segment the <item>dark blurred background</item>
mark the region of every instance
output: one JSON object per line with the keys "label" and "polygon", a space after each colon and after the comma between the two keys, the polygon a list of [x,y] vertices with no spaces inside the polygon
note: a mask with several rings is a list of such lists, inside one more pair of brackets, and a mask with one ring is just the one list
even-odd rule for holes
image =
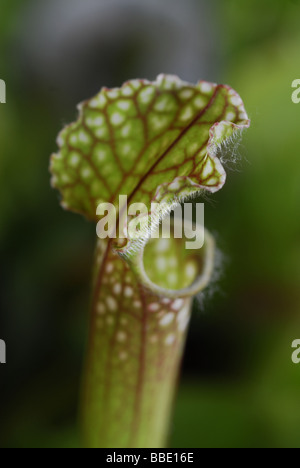
{"label": "dark blurred background", "polygon": [[300,367],[291,363],[291,341],[300,338],[300,227],[299,210],[300,188],[300,107],[291,102],[291,82],[300,76],[300,2],[289,0],[97,0],[1,0],[0,31],[0,77],[7,83],[7,104],[0,106],[0,307],[0,338],[6,340],[8,364],[0,366],[0,447],[76,447],[78,443],[76,424],[78,396],[88,321],[89,287],[96,228],[75,214],[64,212],[58,205],[59,195],[49,187],[48,158],[56,149],[55,138],[62,126],[76,117],[76,103],[98,92],[102,86],[118,86],[125,80],[138,77],[152,79],[161,72],[178,74],[182,79],[195,82],[200,78],[229,84],[241,94],[252,121],[251,129],[244,136],[234,169],[228,169],[228,181],[224,189],[206,202],[206,226],[215,234],[222,257],[216,280],[201,302],[196,302],[189,334],[172,428],[171,447],[300,447]]}

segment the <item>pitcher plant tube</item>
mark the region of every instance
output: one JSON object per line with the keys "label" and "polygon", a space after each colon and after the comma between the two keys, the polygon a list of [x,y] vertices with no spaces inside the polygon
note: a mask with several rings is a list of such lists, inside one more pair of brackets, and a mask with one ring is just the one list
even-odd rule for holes
{"label": "pitcher plant tube", "polygon": [[[110,89],[104,88],[95,97],[80,104],[78,120],[64,128],[58,138],[59,151],[51,157],[52,186],[60,190],[63,208],[76,212],[97,223],[97,206],[104,203],[111,203],[118,207],[118,220],[124,215],[124,207],[119,206],[119,196],[127,196],[128,204],[143,203],[149,210],[150,226],[139,239],[119,233],[107,239],[98,239],[96,248],[89,339],[81,408],[81,417],[85,447],[124,448],[165,447],[167,443],[171,410],[194,296],[209,284],[214,267],[215,246],[213,237],[205,230],[205,243],[199,251],[185,250],[185,239],[153,238],[152,234],[163,218],[182,202],[207,191],[212,193],[221,189],[227,177],[219,155],[250,123],[240,96],[229,86],[200,81],[195,85],[187,83],[172,75],[161,75],[153,82],[139,79],[128,81],[120,88]],[[151,210],[152,202],[163,203],[164,210]],[[130,216],[129,225],[137,222],[138,214]]]}

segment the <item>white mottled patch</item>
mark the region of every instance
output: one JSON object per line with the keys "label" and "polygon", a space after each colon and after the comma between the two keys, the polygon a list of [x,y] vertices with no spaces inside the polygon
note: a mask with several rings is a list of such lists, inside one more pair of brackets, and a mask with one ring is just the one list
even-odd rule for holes
{"label": "white mottled patch", "polygon": [[182,82],[177,76],[173,75],[169,75],[164,77],[163,78],[161,81],[165,90],[166,88],[167,90],[172,89],[177,87],[179,88],[182,84]]}
{"label": "white mottled patch", "polygon": [[238,106],[242,105],[242,101],[240,97],[237,95],[233,95],[230,99],[231,104],[238,107]]}
{"label": "white mottled patch", "polygon": [[150,305],[149,303],[148,310],[151,312],[157,312],[160,308],[159,304],[157,303],[151,303]]}
{"label": "white mottled patch", "polygon": [[70,160],[70,165],[75,168],[77,167],[80,161],[80,155],[77,153],[73,152],[71,155]]}
{"label": "white mottled patch", "polygon": [[218,158],[214,161],[215,167],[215,168],[218,172],[222,172],[223,171],[223,167],[221,162]]}
{"label": "white mottled patch", "polygon": [[158,270],[165,271],[167,268],[167,263],[165,258],[163,257],[158,257],[156,260],[156,266]]}
{"label": "white mottled patch", "polygon": [[223,137],[224,131],[225,129],[223,124],[218,124],[214,129],[215,138],[218,140],[221,140]]}
{"label": "white mottled patch", "polygon": [[89,106],[92,108],[97,108],[98,106],[98,99],[95,98],[93,99],[89,102]]}
{"label": "white mottled patch", "polygon": [[57,145],[60,146],[61,146],[65,143],[65,139],[63,135],[61,134],[59,134],[56,141],[57,141]]}
{"label": "white mottled patch", "polygon": [[132,96],[134,92],[131,86],[129,85],[128,85],[123,88],[122,89],[122,95],[125,96]]}
{"label": "white mottled patch", "polygon": [[106,267],[106,272],[108,273],[112,273],[114,269],[114,267],[113,262],[112,264],[111,262],[107,264]]}
{"label": "white mottled patch", "polygon": [[106,97],[102,94],[101,93],[98,97],[98,103],[100,107],[103,107],[107,102],[107,101]]}
{"label": "white mottled patch", "polygon": [[121,110],[125,111],[129,110],[129,109],[131,105],[131,101],[127,100],[127,101],[125,100],[121,100],[123,101],[118,101],[117,103],[117,107]]}
{"label": "white mottled patch", "polygon": [[139,95],[139,101],[143,104],[149,104],[152,100],[155,92],[155,88],[149,86],[141,91]]}
{"label": "white mottled patch", "polygon": [[219,180],[215,177],[211,177],[207,182],[207,185],[212,186],[213,186],[217,185],[218,181]]}
{"label": "white mottled patch", "polygon": [[232,122],[233,121],[235,120],[235,116],[236,117],[234,112],[230,111],[226,113],[225,119]]}
{"label": "white mottled patch", "polygon": [[107,101],[106,97],[102,94],[99,94],[96,98],[92,99],[89,103],[89,106],[93,108],[97,108],[100,107],[100,108],[104,107],[107,102]]}
{"label": "white mottled patch", "polygon": [[86,119],[86,123],[89,127],[93,127],[102,126],[104,124],[105,120],[104,116],[97,116],[96,118],[92,118],[90,117]]}
{"label": "white mottled patch", "polygon": [[195,265],[196,264],[190,263],[186,265],[185,270],[186,276],[189,278],[193,278],[195,277],[197,273],[197,269]]}
{"label": "white mottled patch", "polygon": [[94,132],[97,138],[101,139],[101,138],[105,137],[107,133],[107,129],[104,127],[100,127],[102,128],[97,128],[95,132]]}
{"label": "white mottled patch", "polygon": [[129,298],[133,296],[133,291],[132,287],[128,286],[126,286],[124,290],[124,293],[125,297]]}
{"label": "white mottled patch", "polygon": [[104,150],[98,150],[96,154],[96,156],[99,162],[100,162],[104,161],[107,157],[107,152]]}
{"label": "white mottled patch", "polygon": [[162,327],[163,325],[163,327],[168,325],[171,324],[174,319],[175,316],[174,313],[170,312],[166,313],[160,321],[161,322],[159,322]]}
{"label": "white mottled patch", "polygon": [[186,121],[190,120],[193,116],[194,114],[192,106],[189,106],[184,109],[183,110],[179,117],[180,120],[182,121]]}
{"label": "white mottled patch", "polygon": [[161,111],[165,111],[167,109],[168,105],[170,102],[168,98],[168,97],[165,96],[165,97],[161,99],[155,103],[154,109],[160,112]]}
{"label": "white mottled patch", "polygon": [[202,171],[202,175],[203,179],[207,178],[213,171],[213,166],[212,162],[210,158],[208,158],[207,161],[204,166]]}
{"label": "white mottled patch", "polygon": [[179,311],[182,307],[184,303],[184,300],[182,299],[176,299],[172,305],[172,309],[176,311]]}
{"label": "white mottled patch", "polygon": [[138,309],[139,307],[140,309],[142,305],[141,301],[137,300],[136,299],[133,303],[133,306]]}
{"label": "white mottled patch", "polygon": [[169,334],[165,339],[165,344],[169,346],[173,344],[175,342],[176,336],[173,334]]}
{"label": "white mottled patch", "polygon": [[109,296],[106,300],[108,308],[109,308],[109,310],[113,312],[116,311],[118,306],[116,301],[113,297]]}
{"label": "white mottled patch", "polygon": [[165,297],[162,301],[162,303],[166,305],[170,304],[171,300],[172,299],[166,298]]}
{"label": "white mottled patch", "polygon": [[105,117],[103,116],[99,116],[95,119],[94,120],[94,125],[97,126],[102,126],[105,122]]}
{"label": "white mottled patch", "polygon": [[92,175],[92,170],[90,168],[86,167],[81,170],[81,175],[83,179],[90,179]]}
{"label": "white mottled patch", "polygon": [[70,138],[70,142],[72,145],[76,145],[78,141],[78,137],[77,134],[72,134]]}
{"label": "white mottled patch", "polygon": [[127,336],[125,332],[121,331],[119,331],[116,336],[117,341],[120,342],[125,342],[127,338]]}
{"label": "white mottled patch", "polygon": [[132,128],[131,123],[128,123],[124,125],[121,131],[122,136],[126,138],[127,137],[129,136],[132,130]]}
{"label": "white mottled patch", "polygon": [[204,98],[200,96],[197,96],[194,100],[193,102],[194,106],[198,109],[202,109],[206,106],[206,102]]}
{"label": "white mottled patch", "polygon": [[180,188],[180,181],[178,180],[176,180],[170,184],[169,187],[170,190],[179,190]]}
{"label": "white mottled patch", "polygon": [[121,146],[121,152],[123,156],[127,156],[131,153],[132,149],[132,145],[130,143],[126,143]]}
{"label": "white mottled patch", "polygon": [[130,82],[132,87],[136,90],[140,88],[142,84],[141,83],[139,80],[133,80]]}
{"label": "white mottled patch", "polygon": [[165,118],[163,117],[154,116],[151,120],[151,124],[154,128],[156,130],[160,130],[164,128],[167,122]]}
{"label": "white mottled patch", "polygon": [[190,99],[194,95],[194,91],[191,89],[185,89],[181,91],[180,90],[179,96],[181,99],[186,100]]}
{"label": "white mottled patch", "polygon": [[113,90],[109,90],[107,93],[107,96],[111,99],[115,99],[119,97],[119,90],[117,89],[111,89]]}
{"label": "white mottled patch", "polygon": [[116,126],[120,125],[121,124],[124,122],[125,118],[122,114],[118,112],[114,112],[111,116],[110,119],[112,124]]}
{"label": "white mottled patch", "polygon": [[121,293],[122,289],[122,287],[120,283],[116,283],[113,288],[113,292],[117,295],[119,295]]}
{"label": "white mottled patch", "polygon": [[79,136],[79,141],[83,143],[89,143],[90,140],[89,137],[86,132],[82,131],[80,131]]}
{"label": "white mottled patch", "polygon": [[206,94],[210,93],[213,89],[213,85],[210,83],[206,82],[202,82],[201,84],[200,82],[200,88],[203,93]]}

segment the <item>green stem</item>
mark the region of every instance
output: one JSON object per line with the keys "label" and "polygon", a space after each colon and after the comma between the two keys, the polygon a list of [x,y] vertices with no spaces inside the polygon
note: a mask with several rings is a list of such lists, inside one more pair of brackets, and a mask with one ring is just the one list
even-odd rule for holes
{"label": "green stem", "polygon": [[170,415],[186,334],[186,329],[190,315],[191,299],[168,299],[152,294],[140,285],[135,275],[124,260],[115,255],[108,244],[105,249],[98,243],[97,267],[90,337],[90,344],[85,381],[83,412],[83,418],[85,445],[89,447],[103,447],[107,448],[124,447],[164,447],[167,439]]}

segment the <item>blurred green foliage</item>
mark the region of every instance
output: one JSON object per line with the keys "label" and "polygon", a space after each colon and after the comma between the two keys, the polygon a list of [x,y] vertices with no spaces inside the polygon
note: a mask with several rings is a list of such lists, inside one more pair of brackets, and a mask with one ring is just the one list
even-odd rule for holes
{"label": "blurred green foliage", "polygon": [[[218,30],[221,61],[219,75],[210,77],[212,81],[227,82],[241,94],[253,124],[238,150],[240,158],[235,170],[228,170],[228,182],[223,190],[209,199],[206,205],[206,226],[215,233],[223,258],[223,273],[204,300],[204,308],[196,303],[187,345],[171,436],[172,447],[299,447],[300,411],[298,400],[300,385],[299,368],[291,363],[291,342],[300,336],[299,317],[300,295],[300,229],[299,210],[300,188],[299,127],[300,107],[291,102],[291,83],[299,74],[300,35],[298,29],[299,1],[214,1],[214,25]],[[31,1],[2,1],[0,21],[1,78],[7,80],[8,104],[0,106],[0,203],[1,303],[0,335],[8,342],[8,364],[0,369],[0,395],[1,399],[0,442],[1,447],[77,446],[76,413],[88,317],[89,285],[95,228],[75,215],[63,212],[58,205],[58,196],[49,186],[48,162],[50,153],[55,150],[55,138],[63,123],[74,118],[74,107],[59,106],[53,89],[33,86],[22,62],[19,31],[22,24],[22,16]]]}

